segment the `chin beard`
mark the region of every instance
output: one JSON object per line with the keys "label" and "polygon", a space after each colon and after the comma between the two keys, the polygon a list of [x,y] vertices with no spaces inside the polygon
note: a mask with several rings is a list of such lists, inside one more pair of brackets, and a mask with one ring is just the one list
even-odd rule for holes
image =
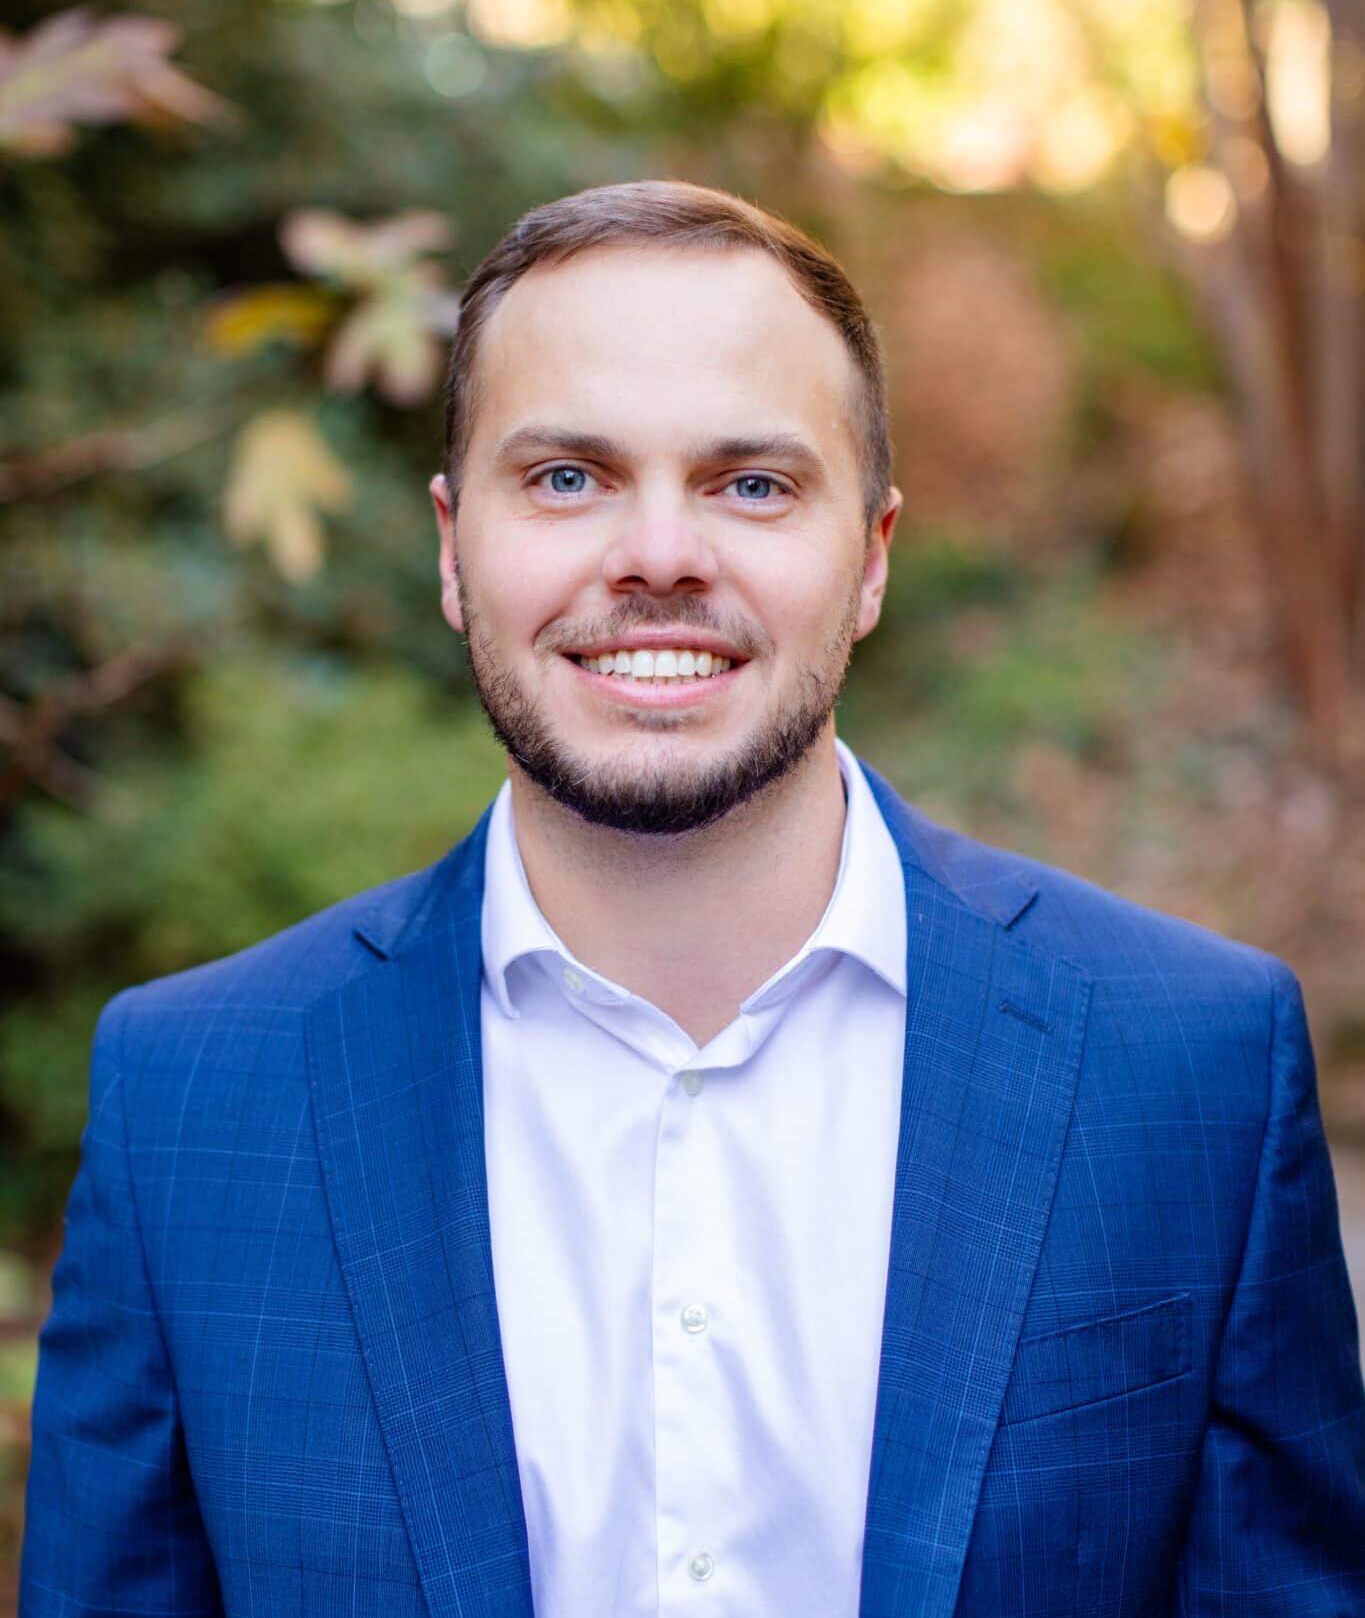
{"label": "chin beard", "polygon": [[[846,673],[854,639],[859,599],[856,579],[827,649],[823,667],[801,670],[800,700],[785,712],[776,714],[729,754],[701,765],[659,764],[632,769],[628,750],[612,765],[595,767],[574,756],[551,730],[542,710],[503,665],[461,584],[460,593],[470,667],[477,695],[496,737],[528,778],[555,800],[589,823],[637,835],[676,836],[710,826],[789,773],[808,754],[830,719]],[[688,596],[653,609],[635,601],[610,629],[622,631],[655,619],[673,624],[709,624],[707,610]],[[766,650],[766,644],[737,624],[729,635],[750,654]],[[649,715],[654,730],[673,728],[669,716]]]}
{"label": "chin beard", "polygon": [[495,685],[489,690],[480,689],[481,700],[495,733],[525,774],[558,802],[592,824],[630,833],[659,836],[685,834],[712,824],[785,775],[811,750],[832,711],[833,701],[809,705],[764,727],[734,752],[710,764],[689,769],[654,766],[627,775],[628,765],[605,769],[591,768],[575,760],[546,729],[539,713],[530,705],[502,700],[511,694]]}
{"label": "chin beard", "polygon": [[592,767],[576,759],[550,731],[542,713],[472,631],[469,638],[470,664],[479,700],[495,734],[526,776],[556,801],[592,824],[639,835],[665,836],[689,833],[714,823],[790,772],[815,744],[833,710],[847,662],[847,650],[825,679],[812,669],[804,671],[805,698],[795,710],[775,717],[730,754],[702,766],[646,766],[630,774],[629,757],[612,767]]}

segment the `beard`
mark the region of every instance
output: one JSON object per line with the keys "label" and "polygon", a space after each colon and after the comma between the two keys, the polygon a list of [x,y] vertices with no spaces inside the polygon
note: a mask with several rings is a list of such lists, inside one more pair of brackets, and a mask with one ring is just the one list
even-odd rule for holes
{"label": "beard", "polygon": [[[663,836],[694,832],[717,821],[790,772],[809,753],[833,712],[849,663],[859,602],[857,587],[849,597],[820,666],[799,669],[797,699],[785,710],[769,715],[749,736],[723,756],[691,764],[658,759],[633,767],[629,748],[609,764],[592,764],[578,757],[552,729],[543,709],[499,657],[496,647],[460,586],[470,665],[477,694],[495,735],[527,777],[554,799],[589,823],[638,835]],[[772,644],[744,626],[720,625],[694,596],[667,602],[641,596],[621,605],[602,624],[548,633],[539,649],[553,656],[574,645],[622,638],[635,627],[658,625],[716,630],[746,658],[762,654]],[[665,731],[681,728],[681,715],[642,709],[635,719],[642,730]]]}

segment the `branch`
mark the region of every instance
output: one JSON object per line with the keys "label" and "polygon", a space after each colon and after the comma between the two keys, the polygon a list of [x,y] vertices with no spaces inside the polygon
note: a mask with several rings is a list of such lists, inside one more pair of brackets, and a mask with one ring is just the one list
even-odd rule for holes
{"label": "branch", "polygon": [[195,666],[199,656],[188,634],[157,646],[134,647],[117,654],[93,669],[61,680],[25,705],[0,695],[0,743],[9,748],[12,756],[0,778],[0,813],[18,799],[29,783],[38,784],[56,798],[78,808],[87,807],[101,780],[98,774],[70,757],[57,743],[57,737],[72,716],[103,711],[116,705],[141,685],[169,670]]}
{"label": "branch", "polygon": [[1323,493],[1328,538],[1338,579],[1348,605],[1348,627],[1365,654],[1365,23],[1356,4],[1327,0],[1332,32],[1331,144],[1322,175],[1317,322],[1319,472]]}
{"label": "branch", "polygon": [[0,464],[0,503],[48,495],[104,471],[133,471],[156,465],[224,433],[232,426],[237,413],[219,412],[213,415],[179,416],[142,428],[98,431],[36,453]]}

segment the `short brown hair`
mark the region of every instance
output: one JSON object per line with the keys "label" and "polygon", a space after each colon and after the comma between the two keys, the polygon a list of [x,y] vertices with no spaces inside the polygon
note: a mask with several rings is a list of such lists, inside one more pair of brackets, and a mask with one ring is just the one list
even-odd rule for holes
{"label": "short brown hair", "polygon": [[473,415],[475,367],[480,333],[494,308],[517,281],[535,266],[557,265],[590,248],[647,242],[681,248],[759,250],[780,262],[803,297],[837,327],[857,368],[856,425],[862,467],[864,511],[869,527],[889,496],[891,453],[880,342],[857,293],[844,271],[825,249],[790,223],[729,193],[676,181],[645,181],[593,188],[553,201],[527,213],[479,264],[466,285],[450,357],[445,394],[445,471],[455,501]]}

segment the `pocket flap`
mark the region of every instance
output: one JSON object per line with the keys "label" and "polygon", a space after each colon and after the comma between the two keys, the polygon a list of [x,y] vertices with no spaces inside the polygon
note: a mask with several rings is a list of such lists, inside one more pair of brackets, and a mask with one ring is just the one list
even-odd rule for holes
{"label": "pocket flap", "polygon": [[1001,1415],[1002,1423],[1018,1422],[1128,1393],[1180,1376],[1190,1368],[1191,1295],[1186,1292],[1148,1306],[1044,1335],[1020,1339]]}

